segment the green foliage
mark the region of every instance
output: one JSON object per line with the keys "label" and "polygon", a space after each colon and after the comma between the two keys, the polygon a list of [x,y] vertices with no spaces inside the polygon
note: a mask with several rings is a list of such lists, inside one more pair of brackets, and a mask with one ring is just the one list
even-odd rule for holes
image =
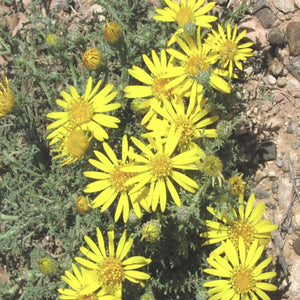
{"label": "green foliage", "polygon": [[[88,181],[82,172],[91,169],[88,159],[94,157],[92,149],[102,150],[102,144],[94,141],[84,160],[63,168],[56,161],[52,161],[48,143],[46,139],[47,113],[58,110],[54,99],[59,99],[61,90],[67,90],[73,84],[80,93],[84,92],[87,79],[90,75],[95,79],[103,79],[102,86],[112,82],[118,92],[117,101],[123,105],[115,114],[122,121],[118,129],[110,129],[108,143],[120,153],[122,134],[139,137],[146,131],[140,124],[141,117],[131,109],[129,100],[124,97],[123,88],[128,85],[136,83],[126,71],[134,65],[144,67],[142,54],[150,55],[150,49],[159,50],[166,47],[171,26],[153,21],[154,8],[145,0],[108,1],[104,0],[94,1],[104,7],[103,14],[107,20],[119,22],[124,32],[124,40],[121,45],[114,47],[107,44],[102,37],[104,22],[100,22],[97,13],[83,19],[71,13],[71,4],[64,8],[65,19],[54,11],[48,11],[45,18],[45,1],[32,1],[29,8],[25,8],[21,0],[19,5],[9,0],[4,1],[13,13],[23,12],[29,21],[13,38],[6,24],[0,24],[0,53],[4,60],[2,68],[8,78],[17,103],[12,114],[0,119],[0,265],[5,267],[9,277],[5,283],[0,281],[0,294],[3,299],[57,299],[57,287],[63,286],[59,276],[70,267],[74,257],[79,255],[79,249],[84,243],[84,234],[95,240],[95,228],[99,226],[105,235],[109,225],[114,224],[117,242],[125,227],[121,220],[115,225],[109,210],[101,214],[97,208],[84,215],[77,213],[74,204],[77,196],[81,195]],[[199,238],[199,233],[205,230],[203,220],[209,217],[205,209],[206,205],[215,205],[219,211],[228,209],[226,205],[236,201],[229,193],[227,183],[220,187],[211,185],[211,179],[197,173],[187,172],[201,186],[196,194],[191,194],[181,189],[180,195],[183,206],[179,208],[173,203],[168,203],[166,213],[144,214],[140,220],[131,214],[126,227],[135,240],[131,255],[141,255],[152,258],[152,262],[147,268],[152,277],[147,283],[147,291],[130,283],[124,286],[123,299],[202,299],[207,299],[205,289],[201,286],[206,257],[211,249],[201,247],[203,240]],[[216,154],[224,162],[223,173],[226,179],[237,172],[236,163],[239,158],[237,143],[232,134],[237,122],[232,121],[244,108],[241,100],[210,90],[212,115],[219,115],[221,120],[228,121],[224,138],[202,140],[200,144],[208,154]],[[81,56],[88,47],[97,47],[103,55],[103,69],[89,72],[81,65]],[[160,238],[151,244],[141,240],[141,225],[151,219],[157,219],[162,226]],[[58,274],[52,278],[44,275],[38,270],[38,260],[48,256],[56,260],[60,266]],[[50,46],[44,41],[50,33],[58,35],[58,43]],[[220,200],[220,195],[225,195],[229,202],[225,205]],[[237,13],[245,12],[243,7]]]}

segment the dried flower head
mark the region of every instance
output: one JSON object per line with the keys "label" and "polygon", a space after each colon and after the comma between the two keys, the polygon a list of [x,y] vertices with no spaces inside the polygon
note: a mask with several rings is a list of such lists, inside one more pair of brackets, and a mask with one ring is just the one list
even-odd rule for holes
{"label": "dried flower head", "polygon": [[3,83],[0,80],[0,117],[4,116],[11,112],[15,102],[15,99],[13,94],[10,89],[7,77],[6,77]]}
{"label": "dried flower head", "polygon": [[82,64],[87,68],[91,70],[96,70],[100,67],[102,59],[102,56],[100,51],[96,48],[91,48],[87,50],[86,50],[83,55],[82,58]]}
{"label": "dried flower head", "polygon": [[117,43],[121,40],[122,36],[122,30],[118,23],[114,22],[106,22],[106,24],[104,28],[104,39],[108,42],[112,44],[116,44]]}

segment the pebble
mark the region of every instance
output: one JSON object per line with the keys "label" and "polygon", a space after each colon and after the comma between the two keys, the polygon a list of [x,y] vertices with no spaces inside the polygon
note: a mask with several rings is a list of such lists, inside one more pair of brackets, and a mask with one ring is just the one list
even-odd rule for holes
{"label": "pebble", "polygon": [[278,87],[282,87],[281,88],[285,86],[286,86],[287,82],[287,79],[284,77],[278,77],[277,79],[277,83]]}
{"label": "pebble", "polygon": [[282,72],[284,67],[282,63],[276,58],[274,58],[271,62],[268,68],[269,72],[275,77],[278,77]]}
{"label": "pebble", "polygon": [[275,162],[275,164],[278,166],[276,167],[282,168],[284,165],[284,161],[281,159],[277,159]]}
{"label": "pebble", "polygon": [[273,0],[273,3],[276,8],[286,14],[289,13],[293,12],[295,11],[294,0]]}
{"label": "pebble", "polygon": [[255,13],[255,15],[258,19],[263,27],[266,28],[271,28],[273,24],[276,20],[277,19],[275,15],[273,13],[270,8],[265,7]]}
{"label": "pebble", "polygon": [[287,42],[289,46],[289,51],[291,56],[295,56],[300,55],[300,22],[290,22],[287,26],[286,30]]}
{"label": "pebble", "polygon": [[268,172],[268,176],[267,174],[268,178],[269,178],[273,180],[277,177],[275,171],[272,171]]}
{"label": "pebble", "polygon": [[300,128],[298,125],[295,130],[296,131],[296,135],[299,136],[300,136]]}
{"label": "pebble", "polygon": [[273,75],[269,74],[267,77],[267,82],[271,85],[275,85],[276,83],[276,79]]}
{"label": "pebble", "polygon": [[257,170],[253,179],[254,179],[255,182],[258,183],[263,179],[266,177],[267,177],[267,173],[264,172],[260,170]]}
{"label": "pebble", "polygon": [[285,35],[285,31],[284,29],[279,27],[275,27],[275,28],[270,29],[268,36],[269,43],[273,46],[282,46],[285,42],[286,38]]}
{"label": "pebble", "polygon": [[300,0],[294,0],[295,4],[295,5],[299,10],[300,8]]}
{"label": "pebble", "polygon": [[272,182],[271,189],[273,194],[276,194],[278,191],[279,186],[277,182],[273,181],[275,182]]}
{"label": "pebble", "polygon": [[300,146],[300,142],[298,141],[294,141],[292,144],[292,148],[295,150],[297,150]]}
{"label": "pebble", "polygon": [[245,67],[244,72],[249,76],[253,74],[253,68],[254,67],[250,66],[246,68]]}
{"label": "pebble", "polygon": [[259,199],[263,199],[270,198],[270,194],[268,192],[261,188],[257,188],[253,191],[255,195],[255,198]]}
{"label": "pebble", "polygon": [[300,55],[294,58],[294,59],[290,61],[289,65],[287,66],[287,70],[297,79],[300,81]]}

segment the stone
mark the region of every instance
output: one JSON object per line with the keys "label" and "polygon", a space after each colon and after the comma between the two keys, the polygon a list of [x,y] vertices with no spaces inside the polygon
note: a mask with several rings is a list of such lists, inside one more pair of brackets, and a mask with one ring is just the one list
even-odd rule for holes
{"label": "stone", "polygon": [[256,199],[265,199],[270,198],[270,194],[268,192],[261,188],[255,188],[257,189],[253,190]]}
{"label": "stone", "polygon": [[254,14],[260,10],[265,7],[269,7],[269,3],[265,0],[258,0],[252,3],[254,4],[250,6],[249,11],[252,14]]}
{"label": "stone", "polygon": [[300,55],[300,22],[291,22],[287,25],[286,34],[287,38],[287,42],[289,46],[289,51],[291,56],[295,56]]}
{"label": "stone", "polygon": [[253,180],[257,183],[258,183],[263,179],[267,177],[267,173],[264,172],[260,170],[257,170],[254,176]]}
{"label": "stone", "polygon": [[278,77],[282,72],[284,67],[282,63],[276,58],[274,58],[271,62],[268,68],[269,72],[275,77]]}
{"label": "stone", "polygon": [[292,144],[292,148],[295,150],[297,150],[300,146],[300,142],[298,141],[294,141]]}
{"label": "stone", "polygon": [[270,8],[265,7],[255,13],[255,15],[258,19],[263,27],[266,28],[271,28],[273,24],[276,20],[277,19],[275,15],[273,13]]}
{"label": "stone", "polygon": [[275,143],[271,141],[265,141],[261,143],[258,150],[257,151],[257,155],[260,162],[263,162],[276,160],[277,155],[277,151]]}
{"label": "stone", "polygon": [[271,85],[275,85],[276,83],[276,79],[273,75],[269,74],[267,77],[267,82]]}
{"label": "stone", "polygon": [[297,8],[300,9],[300,0],[294,0],[294,3]]}
{"label": "stone", "polygon": [[282,168],[284,165],[284,161],[283,160],[279,158],[279,159],[276,160],[275,163],[279,168]]}
{"label": "stone", "polygon": [[288,66],[287,67],[287,68],[290,73],[291,74],[297,79],[300,81],[300,56],[295,57],[293,60],[291,60]]}
{"label": "stone", "polygon": [[284,45],[286,39],[285,35],[285,31],[284,29],[279,27],[276,27],[271,29],[270,30],[268,35],[268,39],[271,45],[274,46],[280,46]]}
{"label": "stone", "polygon": [[292,96],[296,98],[300,98],[300,81],[295,78],[289,74],[288,73],[287,80],[287,84],[286,86],[288,93]]}
{"label": "stone", "polygon": [[293,12],[295,11],[294,0],[273,0],[273,3],[276,8],[286,14],[289,13]]}
{"label": "stone", "polygon": [[300,128],[298,125],[295,130],[296,130],[296,135],[300,137]]}
{"label": "stone", "polygon": [[286,78],[284,77],[278,77],[277,79],[277,83],[278,87],[282,88],[282,87],[286,86],[287,82]]}
{"label": "stone", "polygon": [[277,182],[273,181],[275,182],[272,182],[271,189],[273,194],[276,194],[278,191],[278,187],[279,187]]}

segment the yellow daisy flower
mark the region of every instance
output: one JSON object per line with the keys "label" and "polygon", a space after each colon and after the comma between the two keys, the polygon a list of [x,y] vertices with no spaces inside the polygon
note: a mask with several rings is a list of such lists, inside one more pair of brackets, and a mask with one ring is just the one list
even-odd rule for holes
{"label": "yellow daisy flower", "polygon": [[276,291],[277,287],[272,284],[264,282],[264,280],[270,279],[276,276],[276,272],[262,272],[269,265],[272,260],[271,256],[257,264],[263,252],[264,248],[262,245],[258,246],[258,242],[256,239],[247,250],[241,237],[237,247],[231,241],[227,241],[224,245],[225,257],[212,253],[207,259],[207,261],[213,268],[204,269],[204,272],[222,278],[210,281],[204,283],[203,286],[210,288],[207,294],[212,295],[209,300],[223,300],[227,299],[256,300],[261,299],[266,300],[270,300],[270,297],[264,291]]}
{"label": "yellow daisy flower", "polygon": [[170,131],[164,144],[158,132],[154,133],[154,139],[148,134],[148,139],[152,148],[152,149],[144,144],[139,140],[133,137],[132,138],[133,143],[142,151],[142,154],[134,154],[135,165],[124,168],[124,171],[136,173],[134,177],[129,179],[126,184],[128,185],[135,184],[131,191],[133,193],[139,190],[149,183],[150,185],[149,198],[151,202],[152,211],[156,210],[158,203],[160,203],[161,212],[164,212],[166,207],[167,197],[167,188],[170,193],[172,198],[177,206],[181,206],[180,198],[173,183],[170,179],[174,180],[178,184],[191,193],[195,193],[198,188],[198,184],[193,180],[184,174],[177,171],[176,169],[184,169],[194,170],[197,168],[194,164],[198,159],[198,150],[190,150],[177,155],[172,155],[178,144],[181,134],[181,130],[175,131],[175,126],[171,126]]}
{"label": "yellow daisy flower", "polygon": [[249,57],[253,56],[253,51],[250,47],[254,44],[252,42],[248,42],[238,45],[241,39],[245,36],[247,31],[243,30],[240,34],[237,35],[237,27],[236,23],[232,31],[231,25],[228,23],[226,28],[227,30],[226,35],[220,24],[218,24],[218,33],[212,29],[212,34],[209,32],[208,37],[204,42],[211,47],[218,55],[218,59],[220,59],[222,64],[222,68],[228,68],[229,76],[233,76],[233,66],[235,65],[238,69],[243,70],[242,65],[240,61],[245,61]]}
{"label": "yellow daisy flower", "polygon": [[198,146],[194,142],[195,140],[204,137],[208,137],[210,138],[217,137],[217,133],[216,129],[207,129],[205,128],[219,119],[219,116],[212,116],[204,119],[205,116],[210,113],[210,108],[204,109],[203,107],[208,98],[204,99],[200,94],[196,101],[193,101],[191,96],[186,110],[183,98],[179,97],[170,101],[164,101],[163,107],[158,106],[153,108],[156,113],[164,120],[166,120],[168,124],[167,128],[164,128],[160,119],[154,119],[147,127],[148,130],[159,131],[162,136],[167,136],[170,125],[175,124],[175,129],[182,129],[182,131],[178,145],[181,152],[186,151]]}
{"label": "yellow daisy flower", "polygon": [[133,239],[131,238],[126,239],[126,230],[124,230],[115,252],[114,237],[114,230],[110,229],[107,234],[108,236],[108,251],[106,251],[103,236],[99,228],[97,228],[97,244],[86,235],[84,238],[90,249],[83,247],[79,249],[88,259],[77,257],[74,259],[84,267],[96,271],[96,275],[95,278],[102,289],[101,291],[105,294],[110,295],[115,295],[122,296],[122,285],[124,280],[126,279],[134,283],[138,283],[142,286],[145,286],[143,281],[149,279],[150,275],[144,272],[135,270],[151,263],[151,259],[148,259],[142,256],[135,256],[125,259],[133,243]]}
{"label": "yellow daisy flower", "polygon": [[200,234],[200,236],[209,239],[202,245],[209,245],[230,239],[237,248],[240,236],[244,241],[247,250],[256,239],[259,243],[259,244],[264,246],[268,243],[271,236],[271,232],[277,229],[278,226],[270,223],[270,220],[262,218],[266,208],[264,203],[260,202],[254,207],[255,196],[252,192],[245,208],[243,202],[244,198],[242,194],[240,195],[239,202],[240,204],[237,212],[233,207],[230,213],[219,214],[213,207],[207,207],[208,211],[220,221],[205,220],[205,224],[209,229],[209,231]]}
{"label": "yellow daisy flower", "polygon": [[175,42],[175,37],[180,34],[186,31],[185,27],[191,24],[201,27],[212,28],[210,23],[216,21],[217,17],[209,15],[204,15],[208,12],[215,6],[216,2],[210,2],[204,5],[203,6],[204,0],[181,0],[180,2],[176,1],[168,0],[164,0],[167,5],[164,9],[156,9],[157,14],[152,18],[159,21],[168,22],[176,22],[178,26],[177,30],[169,42],[168,46],[169,45]]}
{"label": "yellow daisy flower", "polygon": [[[49,151],[60,153],[53,157],[53,159],[58,159],[62,158],[60,165],[62,166],[76,162],[77,160],[83,158],[90,144],[91,136],[89,138],[85,132],[79,128],[74,128],[67,132],[65,136],[59,136],[58,138],[60,142],[56,144],[56,148]],[[50,145],[52,144],[50,141]]]}
{"label": "yellow daisy flower", "polygon": [[7,77],[6,77],[3,83],[0,80],[0,117],[2,117],[6,115],[11,112],[15,102],[15,99],[13,94],[11,91]]}
{"label": "yellow daisy flower", "polygon": [[109,103],[116,97],[117,92],[111,92],[113,88],[113,84],[107,84],[99,93],[98,90],[103,80],[99,80],[95,87],[92,90],[92,77],[89,77],[84,95],[80,96],[74,86],[70,86],[71,95],[64,91],[61,92],[61,95],[65,100],[57,99],[56,103],[64,109],[64,111],[58,112],[52,112],[47,114],[48,118],[57,120],[47,126],[47,130],[56,129],[48,135],[46,139],[53,139],[52,143],[58,142],[58,136],[67,134],[68,128],[80,127],[82,130],[91,132],[92,134],[97,140],[102,141],[109,138],[103,127],[114,128],[118,128],[119,119],[113,116],[110,116],[104,113],[120,108],[121,104],[119,103]]}
{"label": "yellow daisy flower", "polygon": [[121,214],[123,214],[123,221],[127,222],[129,214],[129,201],[133,207],[135,213],[140,219],[142,215],[140,208],[140,204],[145,208],[147,207],[143,205],[144,202],[138,197],[142,193],[142,189],[133,194],[129,194],[132,188],[132,185],[126,185],[127,180],[134,176],[133,174],[122,170],[123,167],[131,164],[128,157],[129,155],[129,150],[127,136],[124,134],[122,141],[122,157],[120,161],[107,143],[103,143],[103,146],[106,156],[102,153],[96,150],[94,152],[98,160],[90,158],[89,162],[100,171],[90,171],[84,172],[85,176],[96,180],[86,186],[84,193],[91,193],[100,192],[98,196],[91,203],[92,208],[97,208],[102,205],[101,212],[102,212],[109,208],[119,195],[119,199],[115,214],[115,221],[117,222]]}
{"label": "yellow daisy flower", "polygon": [[60,294],[58,299],[73,300],[91,299],[96,300],[113,300],[116,298],[111,297],[110,299],[103,296],[103,291],[99,292],[96,291],[101,287],[97,279],[97,270],[91,270],[81,267],[80,269],[74,264],[72,264],[72,272],[68,271],[65,271],[65,275],[61,276],[62,280],[70,286],[70,288],[59,288],[58,291]]}
{"label": "yellow daisy flower", "polygon": [[224,71],[213,68],[214,63],[217,61],[217,55],[211,52],[211,48],[201,42],[200,27],[198,27],[196,41],[191,36],[187,35],[182,39],[177,36],[176,41],[184,53],[180,52],[177,50],[170,48],[166,50],[170,55],[181,61],[181,65],[173,68],[172,73],[167,73],[171,77],[176,77],[167,84],[166,88],[178,88],[183,94],[190,90],[192,94],[197,94],[201,93],[204,87],[209,84],[215,89],[223,93],[230,93],[231,89],[231,85],[218,75],[228,75]]}
{"label": "yellow daisy flower", "polygon": [[170,100],[173,96],[173,88],[165,88],[170,79],[165,78],[162,76],[168,73],[172,73],[173,67],[173,63],[171,58],[168,62],[167,60],[166,51],[162,48],[160,55],[160,59],[154,50],[152,50],[152,62],[149,57],[144,54],[143,59],[146,65],[150,72],[149,74],[139,67],[135,66],[128,70],[129,74],[136,79],[145,85],[132,85],[125,87],[124,91],[127,98],[147,98],[139,106],[139,110],[143,110],[147,109],[147,112],[140,123],[143,125],[149,121],[153,116],[155,112],[150,108],[158,104],[161,104],[162,100]]}

